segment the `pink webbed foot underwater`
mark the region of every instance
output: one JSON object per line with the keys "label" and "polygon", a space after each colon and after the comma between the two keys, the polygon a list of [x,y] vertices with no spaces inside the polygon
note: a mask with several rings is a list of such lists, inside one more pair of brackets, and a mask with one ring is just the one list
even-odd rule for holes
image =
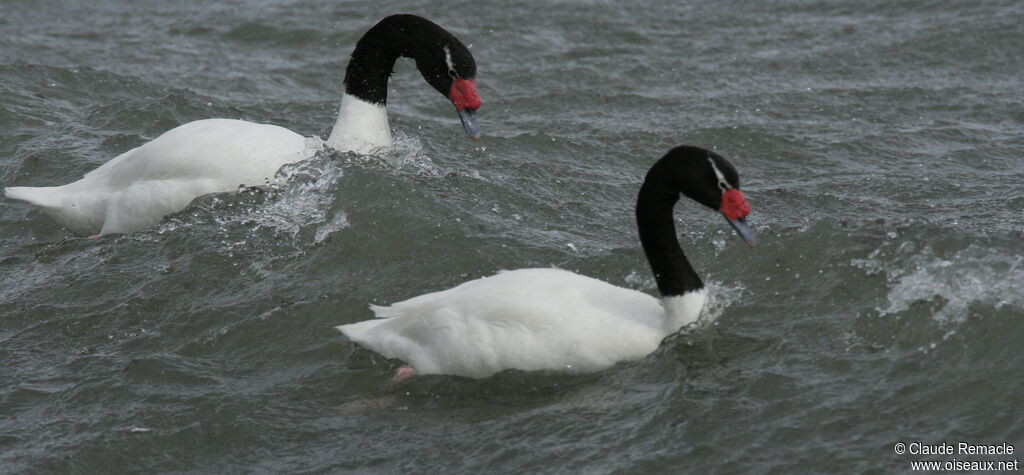
{"label": "pink webbed foot underwater", "polygon": [[410,365],[404,365],[397,369],[394,375],[391,379],[391,383],[400,383],[409,379],[415,376],[416,372],[414,368]]}

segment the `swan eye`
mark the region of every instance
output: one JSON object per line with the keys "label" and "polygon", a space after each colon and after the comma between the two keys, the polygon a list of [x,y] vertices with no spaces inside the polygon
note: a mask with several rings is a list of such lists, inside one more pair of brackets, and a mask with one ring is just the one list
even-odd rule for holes
{"label": "swan eye", "polygon": [[448,71],[449,78],[456,79],[459,77],[457,72],[453,69],[449,68]]}

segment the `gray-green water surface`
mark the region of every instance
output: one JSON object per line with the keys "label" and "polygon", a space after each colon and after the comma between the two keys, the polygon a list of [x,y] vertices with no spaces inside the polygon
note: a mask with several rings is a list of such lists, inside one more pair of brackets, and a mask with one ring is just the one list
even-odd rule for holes
{"label": "gray-green water surface", "polygon": [[[449,104],[425,84],[410,63],[399,63],[388,100],[397,149],[388,161],[329,153],[294,168],[291,183],[275,191],[205,197],[148,231],[93,240],[69,232],[23,202],[0,200],[0,472],[77,472],[708,473],[903,472],[916,457],[893,453],[896,442],[1009,443],[1024,451],[1024,186],[1024,54],[1024,4],[1018,1],[564,2],[206,2],[6,0],[0,6],[0,184],[37,186],[69,183],[107,160],[184,122],[216,116],[282,125],[307,136],[327,137],[335,118],[347,56],[362,32],[388,13],[415,12],[440,23],[470,45],[478,63],[484,140],[467,141]],[[668,149],[683,142],[714,149],[735,163],[752,208],[759,244],[747,249],[720,217],[689,202],[676,207],[682,245],[711,288],[710,325],[670,340],[646,359],[586,376],[510,372],[480,381],[434,376],[387,388],[396,364],[352,344],[332,327],[373,317],[366,305],[390,303],[507,269],[553,265],[653,294],[657,292],[637,240],[633,217],[634,196],[647,168]],[[391,397],[392,407],[366,410],[364,401]]]}

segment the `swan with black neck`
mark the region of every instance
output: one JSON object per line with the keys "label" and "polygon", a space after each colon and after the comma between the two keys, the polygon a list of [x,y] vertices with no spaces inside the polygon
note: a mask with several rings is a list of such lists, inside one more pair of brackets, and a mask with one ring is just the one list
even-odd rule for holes
{"label": "swan with black neck", "polygon": [[[308,139],[299,134],[278,126],[230,119],[206,119],[183,124],[134,149],[127,151],[88,173],[79,180],[62,186],[42,187],[7,187],[6,197],[30,202],[75,231],[104,234],[133,232],[151,226],[164,216],[181,210],[198,196],[272,183],[282,165],[308,159],[323,147],[318,139]],[[450,33],[432,22],[413,15],[391,15],[370,28],[356,44],[344,77],[344,91],[337,120],[326,144],[337,151],[368,154],[390,147],[392,143],[386,110],[387,86],[395,61],[400,57],[411,57],[427,83],[450,100],[456,109],[466,133],[473,138],[479,138],[480,130],[475,114],[481,103],[476,87],[476,63],[467,47]]]}
{"label": "swan with black neck", "polygon": [[444,374],[482,378],[507,369],[564,371],[576,373],[600,371],[620,362],[640,359],[654,351],[665,337],[696,321],[705,302],[705,286],[684,254],[677,240],[672,211],[681,194],[721,213],[746,243],[753,244],[755,235],[745,220],[751,209],[741,191],[735,167],[718,154],[698,147],[683,146],[673,149],[651,167],[638,193],[636,215],[640,241],[657,283],[661,299],[561,269],[520,269],[470,281],[445,291],[427,294],[385,307],[372,306],[376,319],[336,327],[354,342],[390,358],[396,358],[408,363],[395,374],[398,381],[414,374]]}

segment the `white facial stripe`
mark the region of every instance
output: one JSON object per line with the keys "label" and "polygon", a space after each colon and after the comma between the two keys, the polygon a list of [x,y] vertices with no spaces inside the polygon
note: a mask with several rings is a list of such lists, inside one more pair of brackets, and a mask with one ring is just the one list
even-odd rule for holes
{"label": "white facial stripe", "polygon": [[717,178],[718,182],[718,186],[722,192],[732,188],[728,183],[718,168],[714,160],[709,156],[708,159],[715,174]]}
{"label": "white facial stripe", "polygon": [[455,69],[452,60],[451,56],[450,51],[447,45],[443,48],[445,56],[445,61],[447,65],[449,71],[454,77]]}

